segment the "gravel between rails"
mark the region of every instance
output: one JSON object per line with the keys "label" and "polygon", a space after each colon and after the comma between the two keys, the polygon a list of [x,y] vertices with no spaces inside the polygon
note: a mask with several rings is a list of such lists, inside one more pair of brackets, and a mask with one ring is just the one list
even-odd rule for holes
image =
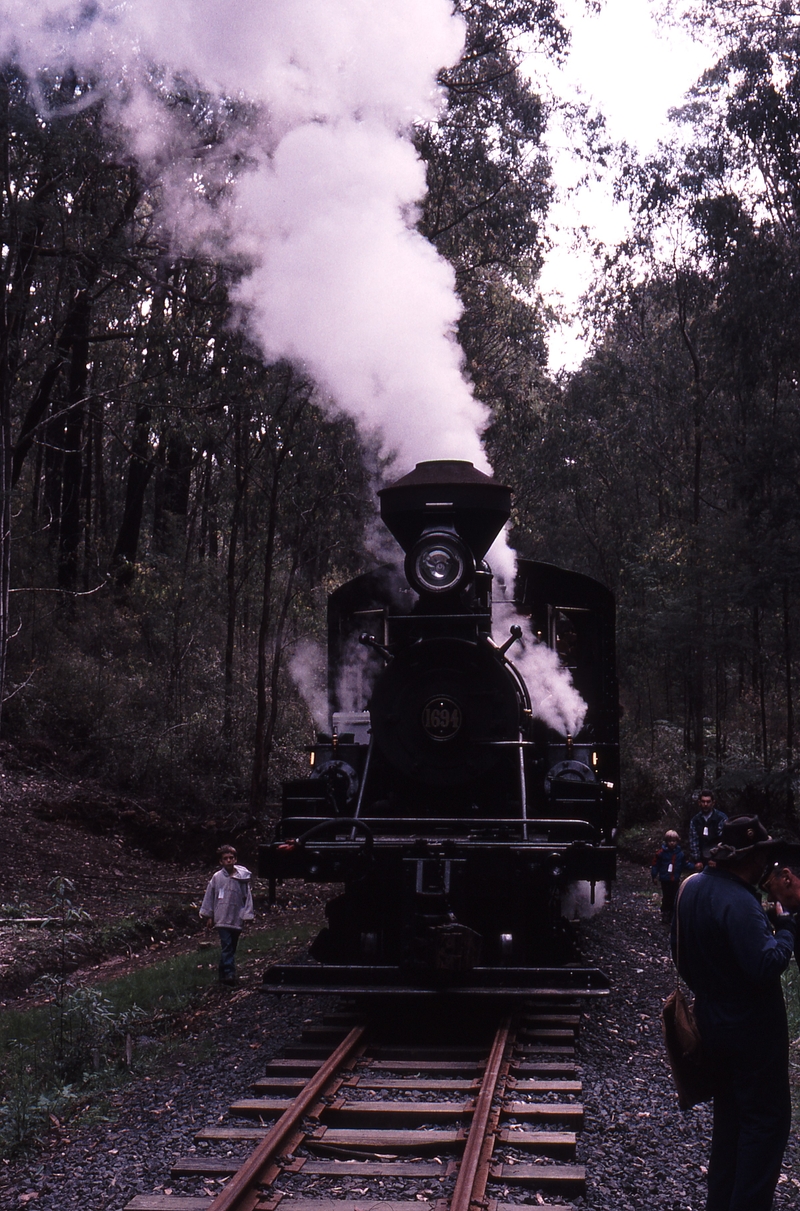
{"label": "gravel between rails", "polygon": [[[610,998],[592,1008],[581,1034],[579,1059],[583,1069],[586,1126],[579,1139],[578,1161],[588,1168],[588,1196],[574,1199],[574,1206],[599,1211],[702,1211],[705,1205],[705,1170],[712,1119],[708,1105],[680,1113],[664,1056],[659,1021],[660,1006],[675,981],[647,870],[620,862],[620,877],[610,903],[583,928],[586,959],[606,969],[614,986]],[[134,1194],[161,1191],[188,1192],[187,1186],[169,1179],[170,1163],[192,1150],[194,1130],[222,1119],[231,1100],[248,1095],[250,1083],[264,1072],[264,1062],[297,1038],[304,1021],[332,1008],[334,1002],[303,997],[267,998],[254,985],[226,994],[215,990],[202,1036],[188,1034],[185,1045],[171,1052],[161,1071],[134,1080],[112,1096],[106,1122],[70,1125],[37,1153],[0,1166],[0,1208],[5,1211],[27,1206],[35,1211],[120,1211]],[[800,1204],[800,1122],[796,1122],[776,1196],[775,1211],[790,1211]],[[494,1183],[489,1194],[502,1200],[536,1202],[535,1198]],[[336,1193],[340,1198],[364,1193],[363,1184],[347,1180],[345,1164]],[[418,1195],[424,1199],[431,1184],[420,1180]],[[205,1059],[198,1063],[192,1056],[201,1042]],[[792,1061],[800,1063],[796,1046]],[[205,1183],[210,1193],[219,1186]]]}

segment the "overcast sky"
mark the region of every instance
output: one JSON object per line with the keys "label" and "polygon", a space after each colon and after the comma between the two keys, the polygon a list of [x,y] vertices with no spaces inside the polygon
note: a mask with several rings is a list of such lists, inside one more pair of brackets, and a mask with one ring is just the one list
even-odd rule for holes
{"label": "overcast sky", "polygon": [[[676,105],[709,62],[709,53],[685,34],[657,23],[649,0],[604,0],[600,14],[587,13],[583,0],[562,0],[561,5],[572,33],[572,49],[564,69],[557,71],[533,56],[529,62],[534,81],[542,70],[548,71],[551,88],[563,95],[580,94],[584,100],[592,102],[605,114],[608,132],[616,140],[624,140],[644,152],[651,150],[667,129],[666,112]],[[626,214],[611,202],[610,185],[576,189],[574,184],[582,170],[571,159],[564,134],[552,128],[548,136],[553,155],[558,198],[550,213],[549,233],[556,245],[545,266],[540,285],[546,298],[572,309],[591,278],[592,265],[589,253],[575,246],[574,231],[583,224],[610,245],[624,233]],[[550,366],[553,371],[578,365],[585,348],[580,339],[577,324],[553,331],[550,343]]]}

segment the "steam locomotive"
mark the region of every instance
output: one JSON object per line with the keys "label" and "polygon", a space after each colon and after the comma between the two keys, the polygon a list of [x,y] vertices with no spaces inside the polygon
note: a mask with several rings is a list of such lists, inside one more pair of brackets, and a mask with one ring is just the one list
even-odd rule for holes
{"label": "steam locomotive", "polygon": [[[542,986],[600,988],[602,973],[569,965],[569,919],[581,897],[588,906],[615,873],[614,833],[619,803],[618,703],[614,651],[614,600],[607,588],[589,577],[539,562],[519,560],[513,601],[502,602],[485,556],[510,515],[511,491],[463,461],[427,462],[379,493],[382,519],[405,553],[404,564],[381,567],[346,583],[328,598],[328,686],[331,722],[310,750],[310,777],[283,784],[282,815],[274,841],[260,850],[260,869],[274,898],[276,881],[287,877],[344,885],[326,907],[327,924],[311,947],[311,963],[269,967],[264,980],[272,989],[523,991]],[[549,700],[565,686],[585,702],[585,716],[574,735],[555,727]],[[522,667],[545,655],[545,676],[523,677]]]}

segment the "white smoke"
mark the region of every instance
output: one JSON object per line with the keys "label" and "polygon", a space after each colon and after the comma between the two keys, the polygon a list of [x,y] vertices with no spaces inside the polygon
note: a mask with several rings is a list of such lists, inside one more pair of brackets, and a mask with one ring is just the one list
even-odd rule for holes
{"label": "white smoke", "polygon": [[495,602],[493,606],[493,637],[496,643],[503,644],[509,636],[511,625],[522,625],[523,635],[509,650],[507,655],[522,676],[530,693],[533,715],[560,733],[573,736],[580,730],[588,708],[573,684],[569,670],[563,666],[557,653],[530,633],[530,627],[525,628],[525,620],[518,615],[512,603]]}
{"label": "white smoke", "polygon": [[[424,169],[407,135],[414,121],[434,120],[442,104],[435,73],[460,57],[465,30],[446,0],[273,0],[259,5],[224,0],[6,0],[0,13],[0,57],[17,62],[35,90],[43,76],[71,69],[91,83],[76,104],[103,101],[106,120],[163,199],[161,220],[176,252],[216,254],[245,268],[233,297],[240,319],[268,359],[287,358],[300,365],[334,401],[398,453],[398,471],[409,470],[419,459],[465,458],[488,470],[479,437],[487,416],[465,381],[454,329],[460,312],[452,269],[414,229],[416,208],[425,191]],[[253,108],[247,123],[229,123],[227,142],[199,150],[191,125],[169,101],[169,90],[183,80]],[[233,159],[248,166],[231,173]]]}
{"label": "white smoke", "polygon": [[[332,721],[327,686],[327,652],[321,643],[308,639],[297,642],[289,662],[289,672],[311,715],[318,731],[330,732]],[[357,636],[352,636],[342,651],[335,688],[339,711],[347,713],[358,713],[366,711],[374,683],[384,666],[382,658],[373,650],[360,643]]]}
{"label": "white smoke", "polygon": [[[531,697],[533,714],[558,732],[575,736],[580,731],[588,707],[574,686],[569,671],[561,663],[557,653],[525,631],[523,626],[523,635],[507,653],[525,681]],[[336,687],[339,709],[346,712],[366,711],[375,679],[383,669],[383,661],[373,650],[362,645],[354,635],[343,652]],[[298,643],[290,662],[290,671],[319,729],[325,731],[330,729],[330,714],[326,685],[326,653],[320,644],[308,640]],[[493,636],[496,643],[503,644],[509,636],[511,626],[525,623],[511,602],[495,602],[493,606]]]}
{"label": "white smoke", "polygon": [[577,881],[569,884],[561,898],[561,916],[568,920],[588,919],[600,911],[606,902],[608,891],[607,885],[604,880],[593,885],[586,881]]}
{"label": "white smoke", "polygon": [[357,637],[353,636],[345,646],[338,675],[336,691],[340,711],[351,713],[366,711],[371,695],[373,686],[384,666],[383,660],[374,650],[360,643]]}
{"label": "white smoke", "polygon": [[330,711],[327,687],[327,657],[322,645],[310,639],[298,641],[289,661],[289,673],[300,691],[318,730],[327,732],[330,727]]}
{"label": "white smoke", "polygon": [[[459,60],[465,28],[447,0],[274,0],[254,5],[235,0],[6,0],[0,11],[0,58],[21,68],[46,118],[45,81],[71,69],[85,83],[72,108],[102,103],[105,122],[161,198],[160,223],[174,251],[220,258],[243,270],[232,295],[236,316],[268,359],[288,358],[311,376],[334,405],[357,419],[373,451],[397,452],[392,474],[401,475],[420,460],[461,458],[490,471],[479,437],[488,417],[465,380],[454,332],[460,312],[453,271],[414,227],[426,175],[408,135],[414,122],[435,120],[444,101],[435,81],[438,70]],[[574,732],[583,707],[555,655],[528,642],[522,664],[540,715],[558,729]],[[203,145],[182,107],[172,104],[171,90],[184,91],[184,81],[204,91],[219,118],[220,142]],[[301,649],[293,662],[316,720],[327,719],[327,706],[308,651]],[[488,559],[505,585],[513,584],[514,557],[501,534]],[[353,661],[353,697],[363,696],[364,655]],[[245,115],[226,122],[224,96]]]}
{"label": "white smoke", "polygon": [[485,557],[495,577],[498,592],[508,592],[513,586],[516,574],[516,556],[508,543],[508,523],[496,537]]}

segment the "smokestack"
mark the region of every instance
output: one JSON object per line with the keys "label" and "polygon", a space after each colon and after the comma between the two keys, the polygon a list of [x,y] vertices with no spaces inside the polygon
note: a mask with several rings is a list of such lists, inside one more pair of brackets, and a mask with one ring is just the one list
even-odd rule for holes
{"label": "smokestack", "polygon": [[466,543],[476,560],[481,560],[508,519],[511,508],[511,490],[475,468],[471,462],[460,460],[437,460],[418,463],[415,470],[379,492],[381,517],[406,554],[426,529],[437,528],[452,529]]}

